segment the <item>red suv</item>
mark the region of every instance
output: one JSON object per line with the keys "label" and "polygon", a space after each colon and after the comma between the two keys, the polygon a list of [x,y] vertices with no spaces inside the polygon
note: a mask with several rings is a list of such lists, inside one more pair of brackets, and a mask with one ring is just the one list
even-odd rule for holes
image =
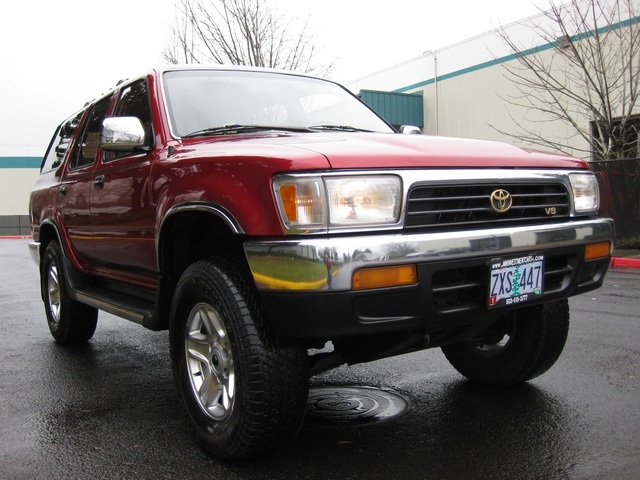
{"label": "red suv", "polygon": [[598,217],[598,186],[586,163],[572,158],[533,152],[494,142],[399,134],[355,96],[333,82],[291,73],[224,67],[158,69],[121,84],[64,121],[53,136],[31,197],[32,255],[40,266],[42,296],[50,330],[57,342],[85,342],[93,336],[99,310],[110,312],[154,330],[169,329],[171,358],[176,382],[205,449],[222,458],[243,458],[276,446],[295,435],[304,417],[310,375],[345,364],[363,362],[439,346],[456,369],[473,381],[514,386],[549,369],[563,350],[569,323],[567,297],[599,288],[607,271],[612,247],[613,221]]}

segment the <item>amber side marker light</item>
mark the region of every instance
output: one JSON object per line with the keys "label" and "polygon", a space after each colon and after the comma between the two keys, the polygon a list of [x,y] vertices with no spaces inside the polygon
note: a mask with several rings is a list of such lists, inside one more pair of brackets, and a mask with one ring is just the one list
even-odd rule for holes
{"label": "amber side marker light", "polygon": [[366,268],[355,271],[352,280],[352,286],[353,290],[359,290],[381,288],[410,285],[417,283],[417,274],[415,265],[396,266],[375,268]]}
{"label": "amber side marker light", "polygon": [[587,245],[585,247],[584,260],[592,260],[606,257],[610,255],[611,247],[610,242],[606,241]]}
{"label": "amber side marker light", "polygon": [[297,205],[296,200],[297,190],[295,185],[282,185],[280,188],[280,194],[284,208],[287,218],[291,222],[297,221]]}

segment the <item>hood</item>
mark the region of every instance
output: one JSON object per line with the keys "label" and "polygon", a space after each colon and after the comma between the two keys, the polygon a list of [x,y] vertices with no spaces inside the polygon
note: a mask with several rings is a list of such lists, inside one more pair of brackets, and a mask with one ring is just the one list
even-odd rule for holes
{"label": "hood", "polygon": [[221,149],[232,155],[245,154],[265,158],[294,160],[290,167],[296,169],[304,166],[311,168],[326,168],[326,162],[334,169],[391,168],[535,168],[584,169],[589,167],[582,161],[568,156],[522,149],[505,143],[491,141],[415,135],[329,132],[285,134],[277,133],[253,135],[237,135],[197,141],[200,152],[205,145],[216,146],[217,155],[223,154]]}

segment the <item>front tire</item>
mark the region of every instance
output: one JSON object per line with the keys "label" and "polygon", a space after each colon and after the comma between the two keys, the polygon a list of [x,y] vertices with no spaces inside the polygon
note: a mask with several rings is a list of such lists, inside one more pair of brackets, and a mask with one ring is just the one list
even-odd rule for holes
{"label": "front tire", "polygon": [[476,341],[441,347],[442,351],[453,367],[460,373],[472,381],[485,384],[504,386],[517,385],[541,375],[554,365],[563,350],[567,338],[569,326],[569,307],[567,299],[531,307],[510,311],[483,332],[483,338]]}
{"label": "front tire", "polygon": [[176,288],[171,316],[170,333],[172,367],[178,387],[201,443],[208,452],[220,458],[237,459],[254,456],[293,438],[299,429],[304,415],[308,390],[307,352],[303,346],[285,343],[272,332],[254,287],[247,278],[246,270],[240,262],[226,258],[213,258],[194,263],[184,272]]}
{"label": "front tire", "polygon": [[97,309],[72,299],[69,294],[62,250],[58,242],[52,241],[46,246],[41,265],[41,286],[47,321],[50,331],[57,343],[64,344],[84,343],[91,339],[96,329],[98,314]]}

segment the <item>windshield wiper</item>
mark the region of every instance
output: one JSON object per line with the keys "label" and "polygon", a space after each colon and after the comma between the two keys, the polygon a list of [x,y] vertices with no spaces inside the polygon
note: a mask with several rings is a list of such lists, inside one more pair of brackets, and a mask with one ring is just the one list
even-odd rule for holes
{"label": "windshield wiper", "polygon": [[331,130],[336,131],[357,132],[371,132],[371,130],[367,130],[345,125],[335,125],[328,124],[324,125],[318,125],[307,127],[311,130]]}
{"label": "windshield wiper", "polygon": [[245,124],[229,124],[221,126],[212,127],[192,132],[182,136],[182,138],[189,138],[201,136],[214,135],[231,134],[247,132],[252,132],[274,130],[301,132],[309,131],[305,128],[299,127],[271,126],[246,124]]}

